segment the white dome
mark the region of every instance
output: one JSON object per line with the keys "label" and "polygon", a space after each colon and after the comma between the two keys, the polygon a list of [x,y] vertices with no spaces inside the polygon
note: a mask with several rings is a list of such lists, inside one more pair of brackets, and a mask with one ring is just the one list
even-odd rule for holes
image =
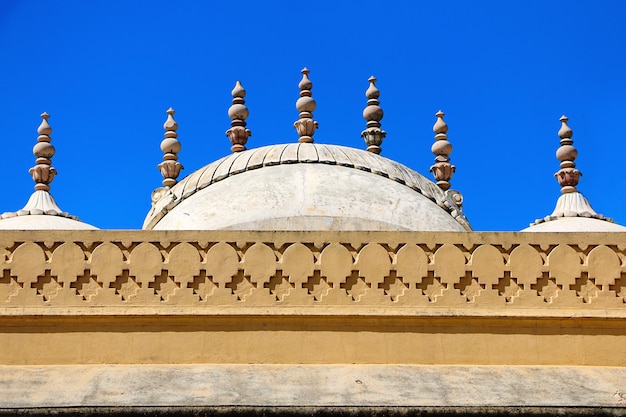
{"label": "white dome", "polygon": [[529,227],[521,231],[523,232],[626,232],[626,227],[617,224],[602,215],[595,212],[586,198],[578,191],[562,194],[559,198],[552,214],[542,219],[537,220]]}
{"label": "white dome", "polygon": [[47,191],[41,190],[36,190],[30,197],[25,207],[15,212],[8,212],[0,215],[0,230],[97,230],[96,227],[80,221],[76,217],[64,212],[59,208],[51,194]]}
{"label": "white dome", "polygon": [[212,163],[188,176],[169,190],[161,190],[144,224],[144,229],[167,230],[207,230],[230,229],[253,230],[291,230],[466,231],[471,229],[457,202],[461,196],[455,192],[444,193],[439,187],[418,173],[400,164],[370,152],[339,146],[301,143],[263,147],[233,154]]}
{"label": "white dome", "polygon": [[620,225],[609,221],[592,218],[580,217],[561,217],[556,219],[549,221],[533,225],[521,231],[524,232],[626,232],[626,227]]}
{"label": "white dome", "polygon": [[38,215],[26,215],[4,218],[0,219],[0,230],[97,230],[97,228],[93,226],[83,222],[69,218],[56,215],[51,215],[42,214]]}

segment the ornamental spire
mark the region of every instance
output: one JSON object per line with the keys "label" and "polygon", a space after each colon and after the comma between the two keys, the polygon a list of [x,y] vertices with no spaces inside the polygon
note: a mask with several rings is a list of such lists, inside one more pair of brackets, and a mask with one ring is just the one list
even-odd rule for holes
{"label": "ornamental spire", "polygon": [[[579,217],[590,218],[612,222],[614,221],[595,211],[585,196],[576,189],[579,179],[582,174],[576,168],[575,160],[577,156],[577,151],[573,144],[573,130],[567,125],[568,118],[564,115],[559,119],[562,124],[558,132],[560,139],[560,146],[556,152],[556,156],[560,163],[560,169],[554,175],[561,186],[561,194],[552,213],[542,219],[538,219],[532,224],[530,229],[524,229],[533,231],[532,226],[566,217]],[[581,225],[580,231],[592,230]]]}
{"label": "ornamental spire", "polygon": [[50,158],[54,157],[55,149],[51,142],[51,137],[52,129],[47,121],[50,116],[45,112],[41,114],[42,121],[37,130],[39,135],[37,139],[38,143],[33,148],[33,153],[36,158],[36,165],[28,170],[35,183],[35,191],[50,191],[50,184],[53,180],[57,172],[55,168],[51,166],[52,162]]}
{"label": "ornamental spire", "polygon": [[178,135],[177,133],[178,125],[173,116],[175,113],[174,109],[170,107],[167,111],[168,116],[166,121],[163,126],[165,130],[164,138],[160,145],[161,150],[164,154],[162,163],[157,166],[164,178],[162,184],[169,189],[177,183],[177,179],[183,166],[179,163],[177,154],[181,149],[181,143],[177,140]]}
{"label": "ornamental spire", "polygon": [[367,105],[363,112],[363,116],[366,121],[366,129],[362,131],[361,136],[365,141],[367,146],[368,144],[367,151],[380,154],[382,150],[380,146],[387,133],[379,127],[381,127],[380,119],[381,121],[384,114],[382,109],[379,105],[380,103],[378,99],[381,94],[375,84],[377,80],[373,75],[368,80],[370,84],[366,92],[366,97],[368,98]]}
{"label": "ornamental spire", "polygon": [[77,220],[79,219],[60,209],[50,191],[50,184],[57,173],[55,168],[51,166],[51,159],[55,153],[55,149],[51,143],[51,137],[52,129],[48,122],[49,115],[45,112],[40,116],[43,120],[37,130],[39,134],[37,141],[33,149],[33,154],[37,157],[35,166],[29,169],[29,171],[35,183],[35,190],[31,195],[23,208],[15,212],[7,212],[0,215],[0,219],[30,215],[48,215],[59,216]]}
{"label": "ornamental spire", "polygon": [[568,118],[564,114],[560,119],[562,125],[558,133],[560,140],[560,147],[556,152],[556,156],[560,162],[560,170],[554,174],[562,188],[561,191],[562,194],[577,192],[576,186],[582,173],[576,169],[576,165],[574,161],[577,156],[577,151],[573,144],[572,135],[573,137],[573,130],[567,125]]}
{"label": "ornamental spire", "polygon": [[318,126],[317,121],[314,121],[312,112],[316,109],[316,103],[312,96],[311,90],[313,85],[308,77],[309,69],[305,67],[300,71],[303,75],[302,79],[299,84],[300,92],[300,97],[296,103],[296,107],[300,113],[299,118],[294,124],[294,127],[300,136],[298,141],[301,143],[313,143],[314,141],[313,136]]}
{"label": "ornamental spire", "polygon": [[251,131],[246,128],[246,120],[248,116],[248,109],[245,105],[245,101],[244,99],[246,92],[241,83],[237,81],[235,86],[231,93],[233,97],[232,104],[228,111],[228,114],[232,121],[231,124],[231,128],[226,131],[226,135],[229,139],[232,145],[231,150],[233,152],[240,152],[246,150],[245,144],[246,144],[249,136],[251,136]]}
{"label": "ornamental spire", "polygon": [[445,191],[451,187],[449,182],[456,168],[454,165],[450,164],[450,160],[449,156],[452,151],[452,146],[448,139],[447,133],[448,127],[446,123],[442,118],[446,115],[440,109],[436,114],[437,120],[433,127],[433,130],[435,134],[435,142],[431,148],[432,152],[436,155],[435,164],[430,167],[430,170],[433,174],[439,187]]}

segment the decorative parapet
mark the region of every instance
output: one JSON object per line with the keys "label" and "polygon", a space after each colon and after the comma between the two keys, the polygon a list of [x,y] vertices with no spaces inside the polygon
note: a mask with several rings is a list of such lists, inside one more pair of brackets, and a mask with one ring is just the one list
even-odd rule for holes
{"label": "decorative parapet", "polygon": [[626,234],[519,234],[513,233],[291,232],[277,233],[255,232],[53,231],[16,232],[8,231],[0,234],[0,315],[247,315],[358,315],[568,317],[603,317],[626,318]]}

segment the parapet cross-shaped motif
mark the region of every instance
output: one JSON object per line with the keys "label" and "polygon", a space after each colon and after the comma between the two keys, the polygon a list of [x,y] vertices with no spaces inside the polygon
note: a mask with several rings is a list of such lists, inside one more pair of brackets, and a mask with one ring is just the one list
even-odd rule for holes
{"label": "parapet cross-shaped motif", "polygon": [[328,282],[326,277],[321,275],[321,270],[314,270],[313,276],[308,277],[307,282],[302,284],[302,288],[306,288],[308,290],[308,294],[313,296],[314,301],[320,301],[324,296],[328,295],[329,291],[333,288],[333,284]]}
{"label": "parapet cross-shaped motif", "polygon": [[569,286],[571,290],[575,290],[577,295],[581,298],[584,303],[590,303],[592,299],[597,297],[599,288],[595,283],[595,279],[588,277],[588,272],[583,272],[580,277],[575,279],[575,284]]}
{"label": "parapet cross-shaped motif", "polygon": [[438,297],[440,297],[443,295],[443,291],[447,289],[447,284],[442,284],[440,278],[435,276],[433,271],[428,271],[428,275],[422,281],[422,282],[417,284],[417,288],[421,290],[423,295],[428,297],[429,302],[436,302]]}
{"label": "parapet cross-shaped motif", "polygon": [[538,296],[543,297],[545,303],[552,303],[554,298],[556,298],[558,294],[562,289],[562,285],[556,284],[556,279],[549,277],[549,273],[545,272],[542,274],[542,278],[538,279],[536,284],[531,284],[531,289],[536,291]]}
{"label": "parapet cross-shaped motif", "polygon": [[467,302],[475,302],[481,291],[485,289],[485,285],[478,282],[476,278],[473,277],[471,271],[467,271],[465,275],[458,283],[454,284],[454,288],[460,290],[461,295],[465,296]]}
{"label": "parapet cross-shaped motif", "polygon": [[31,287],[37,289],[37,295],[42,296],[43,300],[47,302],[58,294],[59,290],[63,287],[63,283],[60,283],[57,281],[58,277],[51,275],[51,271],[47,269],[43,275],[38,275],[36,282],[31,283]]}
{"label": "parapet cross-shaped motif", "polygon": [[393,302],[397,302],[399,297],[403,296],[409,285],[403,282],[402,277],[397,277],[397,271],[391,270],[388,276],[384,277],[384,282],[378,284],[378,288],[383,289],[386,295],[390,297]]}
{"label": "parapet cross-shaped motif", "polygon": [[366,282],[364,277],[360,276],[358,270],[353,270],[350,276],[348,276],[345,282],[340,284],[340,289],[345,289],[347,294],[351,297],[353,301],[358,302],[361,300],[362,296],[366,294],[369,290],[371,288],[371,284]]}
{"label": "parapet cross-shaped motif", "polygon": [[141,283],[136,283],[136,277],[130,275],[128,269],[124,269],[121,275],[116,276],[116,280],[110,284],[110,288],[114,288],[117,295],[121,297],[122,301],[128,301],[132,297],[136,295],[140,287],[141,289]]}
{"label": "parapet cross-shaped motif", "polygon": [[289,281],[289,276],[284,276],[282,270],[277,270],[275,275],[271,277],[269,281],[264,284],[264,288],[269,289],[270,294],[276,298],[276,301],[282,301],[286,295],[287,297],[293,287],[294,289],[294,284]]}
{"label": "parapet cross-shaped motif", "polygon": [[510,271],[505,271],[503,277],[499,278],[497,284],[492,284],[492,289],[497,290],[499,295],[504,297],[506,303],[512,303],[515,297],[519,297],[521,289],[523,291],[523,284],[519,285],[516,278],[511,277]]}
{"label": "parapet cross-shaped motif", "polygon": [[213,294],[215,290],[218,286],[218,283],[215,283],[212,276],[207,276],[206,270],[201,270],[198,275],[193,276],[193,281],[187,284],[187,288],[191,288],[193,291],[193,293],[199,297],[200,301],[206,301]]}
{"label": "parapet cross-shaped motif", "polygon": [[173,276],[169,275],[168,270],[162,270],[160,274],[155,276],[155,280],[149,283],[147,287],[154,289],[154,294],[159,296],[161,301],[169,301],[170,296],[174,295],[177,289],[180,288],[180,283],[175,281]]}
{"label": "parapet cross-shaped motif", "polygon": [[237,273],[232,277],[232,281],[226,284],[226,288],[231,289],[232,294],[236,296],[238,301],[244,301],[247,296],[251,294],[253,290],[257,287],[256,283],[251,281],[251,276],[243,274],[245,270],[239,269]]}
{"label": "parapet cross-shaped motif", "polygon": [[102,288],[102,283],[97,280],[97,276],[91,274],[91,270],[85,269],[83,275],[77,276],[77,280],[70,284],[70,288],[74,288],[76,291],[76,295],[81,296],[84,301],[90,301],[93,296],[97,295],[99,289]]}

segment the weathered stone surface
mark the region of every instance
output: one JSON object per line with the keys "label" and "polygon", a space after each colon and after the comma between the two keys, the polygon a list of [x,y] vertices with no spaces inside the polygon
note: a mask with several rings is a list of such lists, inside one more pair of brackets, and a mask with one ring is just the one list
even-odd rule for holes
{"label": "weathered stone surface", "polygon": [[286,365],[151,365],[116,366],[87,365],[83,366],[24,366],[0,367],[0,408],[57,407],[122,407],[130,405],[137,407],[214,406],[311,407],[622,407],[626,412],[626,368],[602,367],[505,367],[374,365],[290,366]]}

